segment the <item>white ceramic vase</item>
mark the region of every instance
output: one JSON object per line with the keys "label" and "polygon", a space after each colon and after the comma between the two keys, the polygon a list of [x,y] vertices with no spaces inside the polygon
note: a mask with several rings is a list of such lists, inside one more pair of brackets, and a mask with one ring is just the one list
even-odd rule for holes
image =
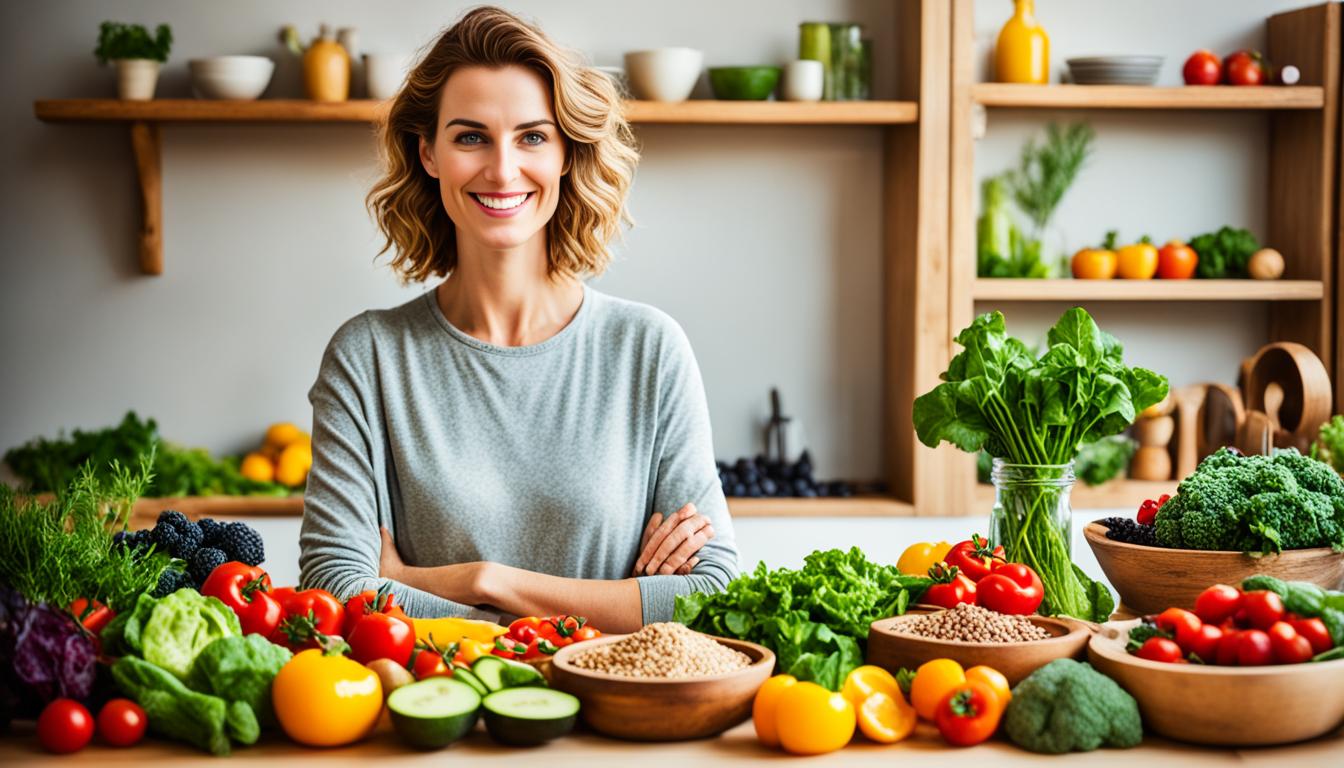
{"label": "white ceramic vase", "polygon": [[160,62],[150,59],[116,59],[115,63],[117,75],[118,97],[123,100],[149,100],[153,99],[160,67]]}
{"label": "white ceramic vase", "polygon": [[825,75],[824,66],[821,61],[803,59],[791,61],[785,65],[781,92],[785,100],[794,101],[818,101],[823,97]]}
{"label": "white ceramic vase", "polygon": [[382,100],[393,98],[404,83],[414,61],[412,54],[398,53],[365,53],[363,57],[364,73],[368,98]]}

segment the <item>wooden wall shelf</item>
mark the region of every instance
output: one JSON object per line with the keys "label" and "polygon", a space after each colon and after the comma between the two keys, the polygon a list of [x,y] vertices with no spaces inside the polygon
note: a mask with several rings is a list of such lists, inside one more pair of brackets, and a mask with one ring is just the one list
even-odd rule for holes
{"label": "wooden wall shelf", "polygon": [[1132,280],[1020,279],[978,278],[973,282],[972,297],[977,300],[1052,302],[1093,301],[1320,301],[1324,295],[1324,284],[1318,280]]}
{"label": "wooden wall shelf", "polygon": [[1290,86],[1193,86],[1171,87],[1106,85],[1030,85],[995,83],[979,83],[970,87],[971,97],[976,103],[989,107],[1021,108],[1106,109],[1206,110],[1320,110],[1325,104],[1324,88],[1318,85]]}

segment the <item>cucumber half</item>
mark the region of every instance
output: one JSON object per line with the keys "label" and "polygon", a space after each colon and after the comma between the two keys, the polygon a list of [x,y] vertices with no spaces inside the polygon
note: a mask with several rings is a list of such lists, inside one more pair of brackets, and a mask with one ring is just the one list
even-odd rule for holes
{"label": "cucumber half", "polygon": [[481,696],[470,686],[453,678],[436,677],[399,687],[388,697],[387,704],[395,730],[402,740],[411,746],[428,749],[440,748],[461,738],[474,727],[480,712]]}
{"label": "cucumber half", "polygon": [[472,688],[482,697],[490,693],[492,689],[488,688],[470,669],[463,667],[454,667],[452,678],[460,681]]}
{"label": "cucumber half", "polygon": [[532,665],[495,656],[482,656],[473,663],[471,670],[475,677],[479,680],[492,692],[510,688],[546,685],[544,676]]}
{"label": "cucumber half", "polygon": [[535,687],[523,687],[502,690],[487,695],[482,702],[485,723],[490,736],[500,743],[515,746],[535,746],[568,733],[574,728],[581,703],[573,695],[547,688]]}

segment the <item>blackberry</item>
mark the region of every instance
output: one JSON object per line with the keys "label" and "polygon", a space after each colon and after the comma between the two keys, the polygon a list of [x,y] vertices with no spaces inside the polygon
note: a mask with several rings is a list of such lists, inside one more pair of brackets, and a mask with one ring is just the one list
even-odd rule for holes
{"label": "blackberry", "polygon": [[222,550],[210,547],[202,547],[197,549],[190,559],[188,565],[188,572],[192,580],[197,587],[201,586],[215,568],[229,561],[228,555]]}
{"label": "blackberry", "polygon": [[264,561],[264,546],[262,538],[258,532],[243,523],[236,522],[226,524],[225,529],[219,538],[217,546],[225,552],[229,559],[243,562],[251,566],[258,566]]}
{"label": "blackberry", "polygon": [[1144,546],[1160,546],[1156,540],[1155,526],[1139,524],[1136,520],[1122,517],[1112,517],[1097,521],[1107,529],[1106,536],[1112,540]]}
{"label": "blackberry", "polygon": [[226,525],[211,518],[205,518],[197,522],[198,527],[201,531],[203,536],[201,544],[202,547],[217,547],[220,536]]}
{"label": "blackberry", "polygon": [[193,586],[187,573],[170,568],[163,571],[156,586],[151,594],[156,598],[161,598],[173,593],[179,589]]}
{"label": "blackberry", "polygon": [[150,539],[159,552],[173,553],[181,543],[181,536],[177,528],[168,522],[159,522],[153,529],[150,535]]}
{"label": "blackberry", "polygon": [[185,526],[176,527],[179,537],[178,546],[171,552],[174,557],[189,560],[196,551],[200,548],[203,536],[203,532],[194,524],[188,522]]}
{"label": "blackberry", "polygon": [[161,510],[161,512],[157,519],[156,523],[167,523],[180,530],[185,528],[191,525],[190,520],[182,513],[178,511],[169,509]]}

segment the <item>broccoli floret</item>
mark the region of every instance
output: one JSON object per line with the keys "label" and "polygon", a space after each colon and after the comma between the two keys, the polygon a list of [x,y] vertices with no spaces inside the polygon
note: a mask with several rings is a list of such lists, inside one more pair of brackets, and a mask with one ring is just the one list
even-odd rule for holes
{"label": "broccoli floret", "polygon": [[1299,486],[1307,490],[1326,495],[1334,499],[1344,500],[1344,479],[1327,463],[1301,454],[1294,450],[1278,452],[1273,459],[1275,464],[1282,466],[1291,472]]}
{"label": "broccoli floret", "polygon": [[1073,751],[1090,751],[1102,746],[1128,748],[1138,745],[1142,739],[1142,724],[1136,701],[1115,682],[1092,668],[1089,664],[1068,659],[1057,659],[1034,672],[1015,687],[1004,715],[1004,727],[1009,738],[1019,746],[1034,752],[1057,754]]}

